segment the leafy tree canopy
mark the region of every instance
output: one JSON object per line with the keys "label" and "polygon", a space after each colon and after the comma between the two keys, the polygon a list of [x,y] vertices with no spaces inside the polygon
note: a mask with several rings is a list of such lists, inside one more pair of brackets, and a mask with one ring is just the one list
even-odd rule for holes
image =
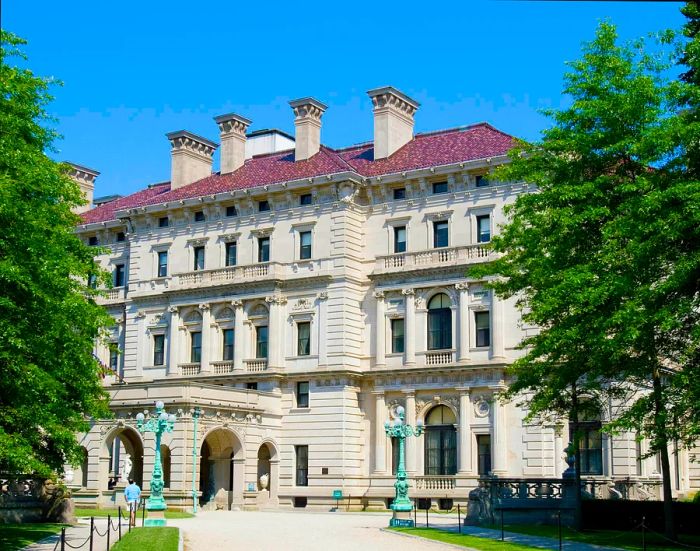
{"label": "leafy tree canopy", "polygon": [[12,473],[34,473],[47,476],[62,471],[64,462],[76,461],[80,455],[75,433],[86,429],[88,416],[102,417],[110,415],[100,380],[100,368],[92,353],[95,339],[99,338],[111,320],[103,308],[94,303],[94,292],[85,285],[89,274],[101,273],[93,258],[95,253],[78,239],[74,230],[80,219],[70,210],[84,203],[79,187],[67,176],[67,167],[53,161],[46,155],[58,135],[50,128],[46,108],[52,97],[48,94],[52,80],[35,76],[30,70],[10,64],[11,60],[24,59],[20,48],[26,42],[2,30],[0,57],[0,231],[0,435],[0,471]]}

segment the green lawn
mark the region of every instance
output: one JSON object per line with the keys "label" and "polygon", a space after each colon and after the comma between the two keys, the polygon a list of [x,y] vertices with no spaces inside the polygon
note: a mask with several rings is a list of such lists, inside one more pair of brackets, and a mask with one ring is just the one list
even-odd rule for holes
{"label": "green lawn", "polygon": [[[564,539],[606,546],[618,547],[633,550],[639,550],[643,548],[641,531],[634,532],[612,531],[592,531],[578,532],[562,527],[562,535]],[[506,531],[553,538],[558,539],[558,530],[557,526],[539,525],[504,525]],[[647,532],[646,541],[648,551],[662,551],[675,550],[685,547],[671,544],[661,536]],[[700,547],[700,536],[680,536],[681,544]],[[500,525],[494,525],[489,527],[500,531]]]}
{"label": "green lawn", "polygon": [[389,528],[398,532],[402,532],[432,540],[475,549],[485,551],[532,551],[540,548],[504,542],[471,536],[449,533],[441,530],[430,528]]}
{"label": "green lawn", "polygon": [[113,546],[111,551],[177,551],[178,547],[179,533],[178,529],[174,527],[147,527],[145,528],[136,528],[123,535],[122,539]]}
{"label": "green lawn", "polygon": [[[114,517],[118,514],[118,509],[100,509],[80,508],[76,508],[75,511],[76,516],[81,517],[106,517],[110,515]],[[177,511],[165,510],[165,517],[169,519],[174,519],[191,518],[195,516],[192,513]],[[124,506],[122,509],[122,515],[127,518],[128,515],[128,509]],[[140,524],[142,512],[140,509],[137,514],[137,524]],[[146,517],[149,515],[146,511]]]}
{"label": "green lawn", "polygon": [[28,545],[48,537],[61,531],[63,524],[40,523],[28,523],[26,524],[0,524],[0,548],[4,551],[15,551],[23,548]]}

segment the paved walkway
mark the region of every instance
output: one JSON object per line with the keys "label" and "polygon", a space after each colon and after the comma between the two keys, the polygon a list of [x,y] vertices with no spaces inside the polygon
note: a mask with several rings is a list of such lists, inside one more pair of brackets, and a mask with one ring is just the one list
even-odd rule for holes
{"label": "paved walkway", "polygon": [[[89,519],[79,518],[79,524],[69,527],[66,531],[66,535],[67,549],[75,548],[80,546],[86,541],[90,534],[90,523]],[[96,518],[95,523],[96,531],[93,537],[93,551],[106,551],[107,547],[107,540],[106,536],[107,518]],[[60,549],[60,533],[26,547],[24,551],[51,551]],[[113,528],[117,528],[116,519],[112,519],[113,527],[110,536],[110,546],[114,544],[118,539],[118,531]],[[128,521],[122,520],[121,527],[123,535],[128,531]],[[79,549],[86,551],[89,549],[89,543],[87,543]]]}

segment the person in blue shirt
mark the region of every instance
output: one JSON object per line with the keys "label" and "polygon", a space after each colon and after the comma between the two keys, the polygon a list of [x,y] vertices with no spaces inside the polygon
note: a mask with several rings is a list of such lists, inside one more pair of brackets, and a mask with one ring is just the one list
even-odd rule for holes
{"label": "person in blue shirt", "polygon": [[135,483],[133,479],[128,479],[129,484],[124,491],[124,496],[129,508],[130,514],[130,526],[135,526],[136,520],[136,513],[141,495],[141,488]]}

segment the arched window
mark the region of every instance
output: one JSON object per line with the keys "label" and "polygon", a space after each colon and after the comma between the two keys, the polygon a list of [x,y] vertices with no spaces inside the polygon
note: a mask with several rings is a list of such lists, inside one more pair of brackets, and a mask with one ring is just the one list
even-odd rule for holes
{"label": "arched window", "polygon": [[456,451],[456,418],[451,409],[443,405],[438,405],[429,411],[425,420],[425,475],[454,475],[457,470]]}
{"label": "arched window", "polygon": [[581,462],[580,471],[581,475],[603,475],[603,470],[602,459],[603,455],[602,445],[601,418],[599,413],[591,412],[587,412],[579,415],[578,429],[573,422],[570,425],[570,439],[572,442],[578,433]]}
{"label": "arched window", "polygon": [[171,470],[171,456],[169,447],[166,445],[161,445],[161,460],[163,476],[164,488],[170,488]]}
{"label": "arched window", "polygon": [[448,296],[442,292],[432,297],[428,304],[428,350],[450,349],[452,346],[452,319],[451,302]]}

